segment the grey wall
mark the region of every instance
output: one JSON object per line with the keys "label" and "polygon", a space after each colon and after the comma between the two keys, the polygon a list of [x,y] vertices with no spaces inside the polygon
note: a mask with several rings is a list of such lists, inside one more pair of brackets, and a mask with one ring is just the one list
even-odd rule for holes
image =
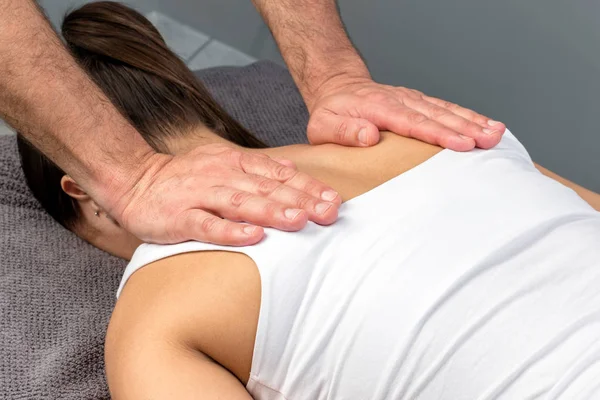
{"label": "grey wall", "polygon": [[[68,10],[75,8],[91,1],[92,0],[37,0],[38,4],[43,7],[46,14],[54,26],[58,27],[62,21],[63,17]],[[159,0],[121,0],[121,2],[128,4],[137,9],[143,12],[151,11],[157,9],[158,3]]]}
{"label": "grey wall", "polygon": [[341,0],[342,12],[352,37],[368,61],[374,76],[384,82],[412,87],[472,108],[505,122],[527,147],[535,161],[579,183],[600,192],[600,126],[598,122],[600,83],[600,2],[588,0],[513,0],[493,1],[471,0],[413,0],[409,1],[375,0]]}
{"label": "grey wall", "polygon": [[[527,147],[535,161],[579,183],[600,192],[600,125],[597,121],[600,113],[600,23],[600,2],[589,0],[499,0],[339,0],[342,15],[352,38],[368,62],[374,77],[381,82],[411,87],[474,109],[505,122]],[[161,11],[174,16],[256,57],[280,60],[270,36],[248,0],[158,0]]]}
{"label": "grey wall", "polygon": [[[375,78],[382,82],[411,87],[474,109],[505,122],[527,147],[535,161],[581,184],[600,192],[600,126],[599,122],[600,98],[600,2],[589,0],[451,0],[339,0],[342,14],[352,37],[366,59]],[[138,0],[132,2],[145,10],[156,9],[172,16],[257,58],[268,58],[281,61],[268,31],[253,8],[250,0]],[[41,3],[69,3],[62,0],[46,0]]]}
{"label": "grey wall", "polygon": [[283,64],[283,60],[279,54],[277,47],[267,27],[252,4],[251,0],[157,0],[160,11],[185,23],[258,59],[269,59]]}

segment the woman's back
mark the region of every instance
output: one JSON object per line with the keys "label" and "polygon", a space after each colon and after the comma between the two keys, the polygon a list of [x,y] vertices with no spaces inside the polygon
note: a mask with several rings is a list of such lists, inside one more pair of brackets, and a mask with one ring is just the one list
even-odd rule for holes
{"label": "woman's back", "polygon": [[[190,309],[186,315],[204,314],[203,319],[183,318],[197,348],[245,381],[244,370],[251,368],[247,389],[257,399],[421,399],[531,398],[544,394],[549,398],[589,398],[600,369],[600,215],[572,191],[540,174],[516,139],[509,132],[494,150],[463,153],[444,151],[382,185],[343,204],[338,222],[326,228],[311,224],[304,231],[293,234],[269,230],[266,240],[253,247],[235,249],[249,257],[217,252],[219,266],[208,266],[216,278],[202,279],[195,287],[191,274],[185,280],[189,296],[181,297],[177,307]],[[143,292],[144,270],[163,280],[160,287],[169,287],[172,280],[182,281],[177,268],[198,268],[216,253],[201,253],[185,256],[180,255],[136,273],[131,282]],[[125,274],[122,287],[131,273],[153,261],[184,252],[233,249],[198,243],[188,243],[172,246],[141,246]],[[376,176],[385,181],[393,168],[381,168]],[[379,159],[382,165],[393,163],[393,153]],[[153,292],[161,302],[172,296]]]}

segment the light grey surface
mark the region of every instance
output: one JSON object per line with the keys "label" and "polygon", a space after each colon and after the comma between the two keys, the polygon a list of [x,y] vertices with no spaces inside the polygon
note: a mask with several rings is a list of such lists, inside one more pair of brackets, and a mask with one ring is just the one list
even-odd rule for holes
{"label": "light grey surface", "polygon": [[256,61],[256,59],[245,54],[232,47],[225,44],[217,40],[214,39],[207,43],[199,53],[188,62],[189,69],[196,70],[219,66],[244,66]]}
{"label": "light grey surface", "polygon": [[250,0],[157,0],[157,10],[200,30],[210,36],[258,59],[268,59],[283,64],[275,43],[268,29]]}
{"label": "light grey surface", "polygon": [[13,134],[14,133],[12,129],[5,125],[5,124],[1,119],[0,122],[0,136],[5,135]]}
{"label": "light grey surface", "polygon": [[153,11],[145,15],[157,28],[165,40],[168,46],[186,62],[203,46],[211,39],[208,36],[176,20],[156,11]]}

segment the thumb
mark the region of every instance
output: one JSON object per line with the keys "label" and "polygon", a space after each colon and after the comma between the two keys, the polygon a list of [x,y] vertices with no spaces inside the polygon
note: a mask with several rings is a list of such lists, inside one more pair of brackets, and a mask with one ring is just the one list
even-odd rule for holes
{"label": "thumb", "polygon": [[373,124],[365,119],[339,115],[327,112],[317,112],[312,115],[308,125],[307,132],[309,142],[313,144],[334,143],[346,146],[366,147],[378,144],[380,136],[379,129]]}

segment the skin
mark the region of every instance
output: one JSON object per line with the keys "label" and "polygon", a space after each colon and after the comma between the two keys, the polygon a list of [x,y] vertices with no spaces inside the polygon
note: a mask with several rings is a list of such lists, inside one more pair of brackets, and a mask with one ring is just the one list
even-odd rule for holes
{"label": "skin", "polygon": [[[189,152],[172,155],[156,154],[74,62],[33,0],[0,0],[0,116],[63,169],[122,227],[147,242],[174,243],[190,239],[232,245],[248,245],[260,241],[264,235],[263,225],[291,231],[301,229],[309,219],[321,224],[329,224],[335,220],[341,199],[331,188],[306,174],[295,170],[287,160],[279,161],[223,145],[206,144]],[[499,142],[504,126],[466,109],[424,95],[418,91],[375,84],[371,79],[368,70],[346,35],[333,0],[255,0],[255,4],[271,28],[287,63],[312,113],[307,135],[314,144],[331,142],[353,146],[368,146],[379,142],[378,127],[458,150],[468,150],[476,146],[488,148]],[[316,212],[316,203],[331,208],[323,213]]]}
{"label": "skin", "polygon": [[[113,313],[106,337],[106,368],[112,399],[160,399],[165,398],[194,399],[202,392],[202,399],[251,399],[245,388],[250,372],[260,306],[261,288],[260,276],[253,260],[241,253],[215,251],[181,254],[153,263],[136,272],[127,283]],[[443,149],[386,132],[378,145],[363,149],[329,144],[313,146],[301,145],[255,150],[273,157],[284,157],[294,162],[300,170],[317,177],[337,190],[345,202],[424,162]],[[119,227],[105,215],[95,216],[96,206],[92,198],[80,190],[72,178],[64,177],[63,189],[77,199],[84,215],[77,233],[96,246],[125,258],[130,258],[140,241]],[[171,152],[183,152],[207,143],[223,143],[222,139],[208,131],[199,135],[168,144]],[[600,212],[600,195],[572,183],[539,166],[541,172],[573,189]],[[93,231],[94,236],[84,236]]]}

